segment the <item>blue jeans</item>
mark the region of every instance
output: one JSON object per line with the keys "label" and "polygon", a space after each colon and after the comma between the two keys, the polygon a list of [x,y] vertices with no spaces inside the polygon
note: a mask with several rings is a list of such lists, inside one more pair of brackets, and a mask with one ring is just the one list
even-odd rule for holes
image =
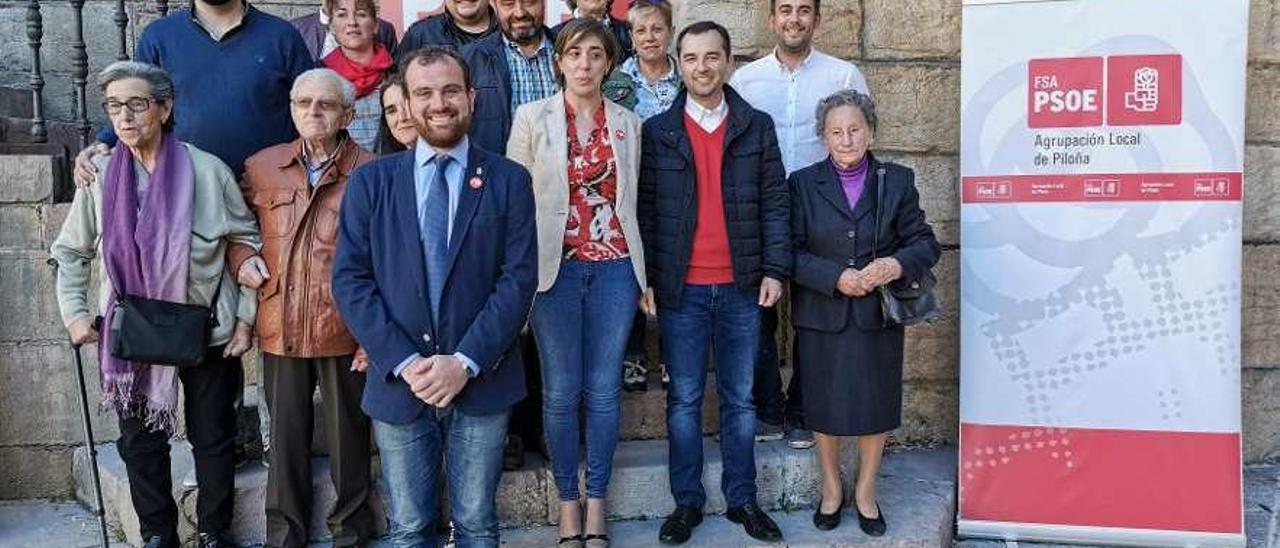
{"label": "blue jeans", "polygon": [[468,415],[453,408],[428,411],[409,424],[394,424],[373,420],[373,429],[381,458],[382,484],[387,487],[389,498],[387,543],[396,547],[438,547],[436,531],[438,483],[443,457],[449,494],[450,512],[457,548],[497,547],[499,543],[498,521],[495,509],[495,494],[502,471],[502,450],[510,411],[489,415]]}
{"label": "blue jeans", "polygon": [[707,500],[702,480],[703,465],[702,406],[710,350],[714,349],[717,387],[720,409],[721,446],[723,464],[722,487],[729,507],[737,507],[756,500],[754,441],[755,411],[752,401],[754,368],[761,329],[758,292],[743,290],[732,284],[706,286],[684,285],[679,308],[661,308],[658,315],[663,341],[662,353],[671,379],[667,395],[667,422],[669,434],[669,461],[671,490],[677,505],[702,508]]}
{"label": "blue jeans", "polygon": [[588,498],[605,498],[612,469],[612,461],[619,435],[622,362],[640,293],[630,259],[599,262],[563,261],[555,283],[548,291],[536,295],[532,311],[532,327],[541,359],[544,427],[554,476],[561,501],[576,501],[580,498],[578,481],[580,428],[579,407],[585,407],[586,427],[586,488]]}

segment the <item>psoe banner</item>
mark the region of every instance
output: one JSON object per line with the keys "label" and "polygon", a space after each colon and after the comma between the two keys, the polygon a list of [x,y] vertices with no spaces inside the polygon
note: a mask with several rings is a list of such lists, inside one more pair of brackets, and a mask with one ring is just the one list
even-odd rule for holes
{"label": "psoe banner", "polygon": [[965,0],[963,7],[961,187],[961,386],[958,533],[963,536],[1119,545],[1243,546],[1240,383],[1241,209],[1248,0]]}

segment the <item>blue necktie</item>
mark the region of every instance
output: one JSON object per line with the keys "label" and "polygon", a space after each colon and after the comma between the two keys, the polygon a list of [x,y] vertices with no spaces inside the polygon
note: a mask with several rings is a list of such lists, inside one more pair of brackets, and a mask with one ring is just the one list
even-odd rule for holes
{"label": "blue necktie", "polygon": [[446,172],[453,159],[445,154],[438,154],[432,161],[437,165],[428,193],[428,198],[421,228],[424,242],[424,251],[429,295],[434,320],[438,320],[443,288],[445,284],[449,244],[448,232],[449,228],[450,194],[446,177]]}

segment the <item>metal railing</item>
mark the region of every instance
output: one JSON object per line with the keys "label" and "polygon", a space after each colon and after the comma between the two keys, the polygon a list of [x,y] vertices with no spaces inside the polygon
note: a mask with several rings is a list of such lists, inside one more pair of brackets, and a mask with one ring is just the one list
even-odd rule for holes
{"label": "metal railing", "polygon": [[[73,119],[72,124],[81,147],[86,146],[90,141],[92,126],[89,119],[88,94],[89,59],[85,40],[84,17],[85,0],[68,0],[72,10],[73,30],[71,52],[73,99]],[[44,35],[44,24],[40,0],[28,0],[26,11],[26,27],[31,56],[30,72],[28,82],[32,95],[32,121],[30,129],[31,142],[48,143],[48,122],[45,117],[45,80],[41,55]],[[130,21],[124,0],[116,0],[112,19],[117,30],[117,60],[129,60],[127,32]],[[162,17],[167,14],[169,8],[167,0],[155,0],[151,4],[151,9]]]}

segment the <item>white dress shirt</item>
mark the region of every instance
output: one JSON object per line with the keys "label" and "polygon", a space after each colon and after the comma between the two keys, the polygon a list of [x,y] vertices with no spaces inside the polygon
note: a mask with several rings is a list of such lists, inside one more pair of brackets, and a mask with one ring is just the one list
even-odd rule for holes
{"label": "white dress shirt", "polygon": [[775,52],[736,69],[729,84],[755,108],[769,114],[774,121],[785,170],[789,174],[826,158],[829,153],[816,132],[815,111],[820,100],[842,89],[850,89],[869,94],[866,79],[856,66],[851,63],[815,50],[792,71],[779,60]]}
{"label": "white dress shirt", "polygon": [[727,117],[728,113],[728,106],[727,102],[723,96],[719,105],[712,109],[706,109],[690,97],[686,96],[685,113],[701,127],[705,131],[709,133],[714,132],[724,121]]}

